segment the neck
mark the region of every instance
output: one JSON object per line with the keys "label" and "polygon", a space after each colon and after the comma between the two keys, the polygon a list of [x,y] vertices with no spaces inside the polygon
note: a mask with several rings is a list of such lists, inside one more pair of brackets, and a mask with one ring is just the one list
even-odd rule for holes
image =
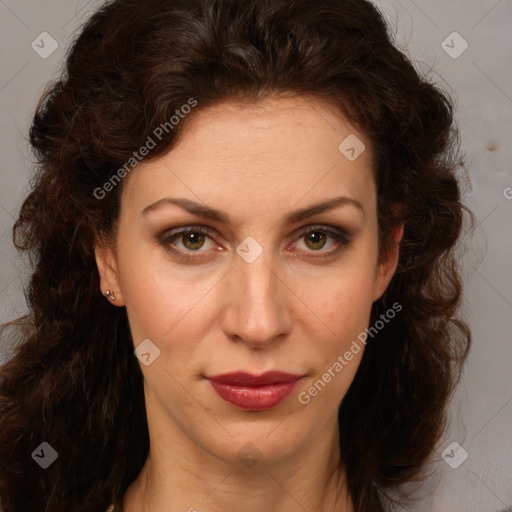
{"label": "neck", "polygon": [[169,442],[174,437],[168,436],[165,443],[153,442],[153,437],[160,438],[156,428],[152,437],[150,427],[151,448],[142,471],[126,492],[123,502],[123,512],[168,512],[172,511],[195,512],[224,512],[228,510],[237,510],[242,503],[244,512],[296,512],[300,510],[314,510],[318,512],[353,512],[353,506],[346,487],[345,476],[340,467],[337,417],[322,426],[314,441],[284,459],[277,461],[253,458],[253,464],[243,464],[222,460],[201,450],[190,440],[182,438],[177,442]]}

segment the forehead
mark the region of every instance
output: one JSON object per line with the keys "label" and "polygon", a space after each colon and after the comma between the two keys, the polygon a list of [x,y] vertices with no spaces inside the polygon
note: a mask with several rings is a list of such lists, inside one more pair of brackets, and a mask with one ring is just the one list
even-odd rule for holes
{"label": "forehead", "polygon": [[[371,141],[354,127],[334,106],[314,98],[296,97],[271,97],[256,103],[230,100],[197,110],[187,119],[181,136],[174,148],[164,156],[141,164],[127,177],[126,192],[128,199],[140,205],[158,200],[167,193],[178,192],[195,200],[209,202],[215,198],[225,201],[227,197],[255,207],[264,195],[296,202],[303,196],[302,206],[317,199],[326,199],[326,193],[371,197],[373,192],[372,149]],[[346,150],[351,149],[351,145],[358,152],[356,160],[347,158]]]}
{"label": "forehead", "polygon": [[339,144],[347,137],[356,135],[370,149],[371,144],[367,137],[358,131],[334,105],[313,97],[305,96],[271,96],[258,102],[242,102],[234,100],[228,100],[203,109],[200,108],[186,120],[186,128],[174,154],[174,158],[206,158],[214,147],[226,158],[232,156],[249,160],[261,159],[272,160],[279,156],[300,159],[304,154],[325,153],[338,156]]}

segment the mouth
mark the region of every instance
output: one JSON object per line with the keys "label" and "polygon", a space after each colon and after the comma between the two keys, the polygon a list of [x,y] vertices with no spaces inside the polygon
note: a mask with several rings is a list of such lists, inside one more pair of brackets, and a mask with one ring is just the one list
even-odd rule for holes
{"label": "mouth", "polygon": [[219,397],[225,401],[237,407],[247,411],[259,411],[268,410],[276,407],[286,399],[294,390],[303,376],[277,371],[271,371],[258,376],[253,374],[242,372],[237,372],[208,377],[210,384]]}

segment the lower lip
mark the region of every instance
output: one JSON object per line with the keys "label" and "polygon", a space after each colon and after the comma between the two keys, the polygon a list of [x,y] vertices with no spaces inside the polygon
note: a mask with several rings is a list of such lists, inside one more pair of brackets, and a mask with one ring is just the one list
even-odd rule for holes
{"label": "lower lip", "polygon": [[254,387],[228,385],[210,381],[210,382],[216,393],[224,400],[240,408],[250,411],[258,411],[267,410],[275,407],[285,400],[291,394],[298,384],[300,379],[295,381],[277,384]]}

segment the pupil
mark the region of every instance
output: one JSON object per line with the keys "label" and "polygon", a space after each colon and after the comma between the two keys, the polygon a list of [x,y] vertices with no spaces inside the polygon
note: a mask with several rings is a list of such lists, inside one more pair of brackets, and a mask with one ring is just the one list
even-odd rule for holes
{"label": "pupil", "polygon": [[[313,233],[309,235],[309,240],[312,241],[313,245],[320,243],[320,245],[325,237],[326,236],[322,233],[320,233],[316,232],[318,233]],[[316,242],[315,240],[316,238]]]}
{"label": "pupil", "polygon": [[192,248],[198,248],[196,247],[189,247],[198,244],[200,245],[202,240],[200,239],[204,236],[202,234],[195,232],[193,233],[188,233],[185,237],[186,242],[185,244],[187,247]]}

